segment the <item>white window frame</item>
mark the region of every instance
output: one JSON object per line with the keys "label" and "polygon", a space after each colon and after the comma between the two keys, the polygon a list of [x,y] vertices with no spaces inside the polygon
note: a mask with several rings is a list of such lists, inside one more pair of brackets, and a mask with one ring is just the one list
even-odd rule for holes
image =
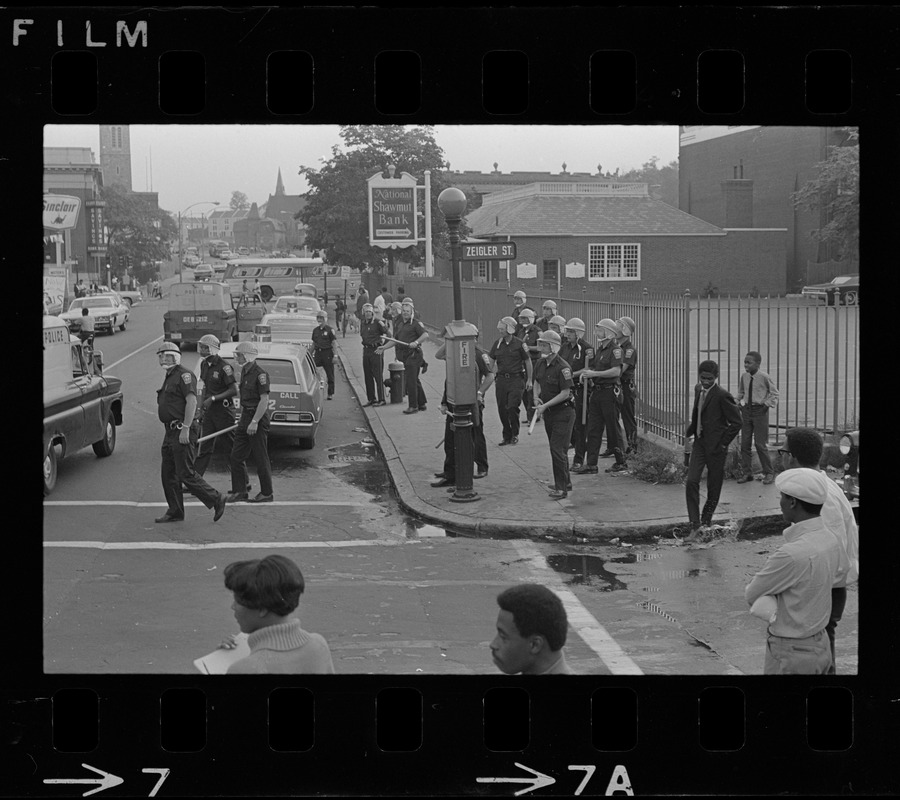
{"label": "white window frame", "polygon": [[473,281],[478,282],[488,282],[489,276],[489,265],[487,260],[478,260],[473,262],[472,266],[473,272]]}
{"label": "white window frame", "polygon": [[[589,243],[587,257],[587,277],[589,281],[601,282],[618,281],[641,281],[641,243]],[[630,275],[623,275],[626,260],[631,261],[636,261],[636,274]],[[617,274],[610,274],[610,269],[612,265],[617,265]],[[598,260],[600,265],[595,266]]]}

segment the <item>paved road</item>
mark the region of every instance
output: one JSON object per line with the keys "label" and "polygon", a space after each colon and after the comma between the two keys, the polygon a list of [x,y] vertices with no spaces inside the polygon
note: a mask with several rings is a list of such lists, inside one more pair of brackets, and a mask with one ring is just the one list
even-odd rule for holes
{"label": "paved road", "polygon": [[[89,448],[61,462],[58,487],[44,507],[44,664],[50,673],[193,673],[192,660],[212,650],[235,626],[221,575],[229,562],[281,551],[300,562],[308,584],[299,612],[306,628],[326,635],[339,673],[495,673],[487,646],[494,634],[497,592],[518,581],[542,581],[559,592],[569,612],[568,658],[577,672],[599,674],[729,674],[762,672],[764,625],[747,614],[741,588],[779,538],[718,544],[708,549],[686,551],[669,541],[629,548],[457,537],[404,516],[393,499],[384,464],[369,439],[364,417],[340,372],[335,400],[328,404],[315,450],[302,452],[285,441],[270,440],[277,502],[267,506],[232,505],[218,524],[198,501],[189,501],[185,523],[163,526],[152,523],[164,507],[158,473],[161,427],[156,417],[155,392],[162,380],[153,345],[160,338],[163,301],[136,306],[127,331],[98,340],[108,371],[123,379],[126,399],[125,419],[113,457],[98,460]],[[853,590],[839,635],[839,672],[856,672],[857,593]],[[229,488],[225,458],[215,457],[206,476],[215,487]],[[184,353],[184,365],[197,368],[197,354]]]}

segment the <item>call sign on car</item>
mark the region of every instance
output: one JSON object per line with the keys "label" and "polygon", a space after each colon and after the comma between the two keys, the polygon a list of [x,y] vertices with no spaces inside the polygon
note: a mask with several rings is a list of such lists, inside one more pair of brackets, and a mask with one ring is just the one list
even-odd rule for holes
{"label": "call sign on car", "polygon": [[837,303],[850,306],[859,304],[859,273],[834,277],[830,282],[804,286],[801,291],[802,296],[817,299],[824,299],[829,306]]}

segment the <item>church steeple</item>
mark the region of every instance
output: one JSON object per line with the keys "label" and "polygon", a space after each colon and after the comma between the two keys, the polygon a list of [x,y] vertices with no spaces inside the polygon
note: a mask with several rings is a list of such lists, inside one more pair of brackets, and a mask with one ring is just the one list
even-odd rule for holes
{"label": "church steeple", "polygon": [[277,196],[285,194],[283,182],[280,168],[279,167],[275,195]]}

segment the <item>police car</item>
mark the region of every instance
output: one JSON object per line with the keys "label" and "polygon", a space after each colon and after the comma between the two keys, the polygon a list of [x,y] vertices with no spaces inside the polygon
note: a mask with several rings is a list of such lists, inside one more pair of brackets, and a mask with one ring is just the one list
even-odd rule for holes
{"label": "police car", "polygon": [[[311,354],[305,345],[285,342],[254,342],[259,351],[256,361],[270,377],[269,406],[270,427],[269,436],[295,438],[302,449],[312,449],[315,445],[316,435],[323,411],[324,383],[320,378]],[[235,359],[236,342],[222,342],[220,354],[234,369],[236,378],[240,382],[240,368]],[[239,415],[239,398],[235,396],[234,401]]]}

